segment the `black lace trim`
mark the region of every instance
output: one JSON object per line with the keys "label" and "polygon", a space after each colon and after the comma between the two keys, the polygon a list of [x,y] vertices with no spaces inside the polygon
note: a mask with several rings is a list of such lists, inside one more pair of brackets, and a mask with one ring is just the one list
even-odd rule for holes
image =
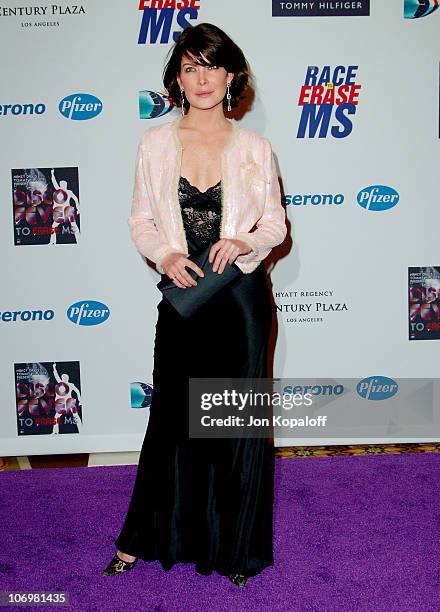
{"label": "black lace trim", "polygon": [[222,194],[221,181],[210,187],[203,193],[196,187],[191,184],[186,178],[181,176],[179,182],[179,198],[185,231],[190,238],[201,246],[211,240],[215,241],[219,239],[221,216]]}

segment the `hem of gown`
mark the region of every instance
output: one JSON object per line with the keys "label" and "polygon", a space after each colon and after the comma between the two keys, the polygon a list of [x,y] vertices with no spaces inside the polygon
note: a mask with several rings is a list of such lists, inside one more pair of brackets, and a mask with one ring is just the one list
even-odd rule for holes
{"label": "hem of gown", "polygon": [[241,568],[234,567],[230,568],[215,564],[211,569],[208,569],[201,564],[200,561],[193,558],[181,558],[171,561],[167,561],[154,555],[150,556],[143,554],[136,554],[136,552],[131,552],[125,547],[121,548],[116,541],[117,550],[122,550],[124,553],[135,557],[147,563],[160,562],[163,570],[168,572],[177,564],[193,564],[196,572],[201,575],[208,576],[215,572],[222,576],[226,576],[233,573],[243,574],[248,577],[253,577],[263,572],[266,568],[274,566],[274,559],[264,561],[259,567],[249,570],[244,570]]}
{"label": "hem of gown", "polygon": [[181,563],[188,564],[193,564],[195,572],[201,575],[208,576],[212,575],[215,572],[223,576],[227,576],[230,574],[235,573],[242,574],[248,577],[253,577],[263,572],[268,567],[274,566],[274,562],[265,562],[262,567],[252,570],[246,570],[235,568],[227,569],[223,567],[219,567],[215,566],[211,569],[207,569],[201,566],[198,561],[191,559],[180,559],[175,561],[169,562],[156,558],[147,558],[140,555],[137,557],[145,562],[154,562],[159,561],[164,571],[169,572],[173,567],[173,566]]}

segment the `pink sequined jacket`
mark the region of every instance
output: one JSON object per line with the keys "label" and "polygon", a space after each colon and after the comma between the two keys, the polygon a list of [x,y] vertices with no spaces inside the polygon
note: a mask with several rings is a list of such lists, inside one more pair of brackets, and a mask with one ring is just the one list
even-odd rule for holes
{"label": "pink sequined jacket", "polygon": [[[249,254],[237,256],[235,262],[245,274],[252,272],[260,261],[264,260],[273,248],[285,239],[287,230],[276,168],[270,141],[248,128],[240,127],[234,119],[229,119],[233,129],[229,141],[221,154],[222,208],[220,238],[242,239],[252,250]],[[148,259],[155,263],[159,273],[163,274],[162,261],[169,253],[177,251],[189,255],[178,196],[178,186],[183,148],[177,130],[181,116],[173,121],[146,129],[142,135],[138,147],[131,215],[128,220],[132,237],[138,251]]]}

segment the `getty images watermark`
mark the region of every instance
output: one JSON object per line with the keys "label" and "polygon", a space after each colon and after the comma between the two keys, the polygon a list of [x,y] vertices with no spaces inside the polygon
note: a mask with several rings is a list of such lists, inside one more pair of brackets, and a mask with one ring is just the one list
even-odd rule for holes
{"label": "getty images watermark", "polygon": [[[325,426],[328,416],[321,415],[315,418],[307,415],[303,418],[289,417],[278,414],[267,415],[266,406],[278,406],[286,412],[297,406],[310,406],[313,402],[312,394],[288,393],[281,395],[265,392],[256,392],[252,390],[241,392],[233,389],[214,393],[203,393],[201,397],[201,410],[210,411],[215,407],[228,407],[239,412],[236,414],[228,414],[225,418],[214,417],[210,414],[201,415],[201,426],[206,427],[218,426],[223,427],[246,427],[261,428],[273,426],[295,427],[302,426]],[[242,413],[246,416],[238,416]]]}
{"label": "getty images watermark", "polygon": [[432,438],[440,434],[439,379],[397,379],[379,375],[360,378],[326,379],[222,378],[189,378],[189,438],[274,437],[278,438],[343,437],[425,437]]}
{"label": "getty images watermark", "polygon": [[[276,431],[288,431],[298,428],[324,428],[328,417],[322,414],[314,416],[310,413],[315,399],[312,394],[292,386],[284,385],[281,393],[276,388],[275,380],[267,378],[250,379],[236,378],[197,379],[190,379],[189,392],[189,436],[208,438],[250,437],[254,438],[273,437]],[[301,410],[305,413],[300,415]]]}

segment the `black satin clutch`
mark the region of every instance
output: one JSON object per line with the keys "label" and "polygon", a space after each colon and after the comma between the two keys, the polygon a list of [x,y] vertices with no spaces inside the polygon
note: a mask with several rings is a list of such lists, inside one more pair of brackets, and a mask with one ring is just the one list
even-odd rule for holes
{"label": "black satin clutch", "polygon": [[188,258],[199,266],[204,271],[204,277],[199,277],[193,269],[186,268],[191,277],[197,281],[197,285],[188,287],[184,289],[177,286],[172,281],[167,275],[163,274],[162,279],[157,285],[158,289],[162,292],[163,296],[176,310],[183,318],[189,317],[205,304],[219,291],[231,283],[244,273],[240,269],[235,263],[230,264],[226,263],[225,267],[222,273],[214,272],[212,267],[213,263],[209,262],[208,256],[211,248],[214,243],[210,242],[207,246],[191,255]]}

